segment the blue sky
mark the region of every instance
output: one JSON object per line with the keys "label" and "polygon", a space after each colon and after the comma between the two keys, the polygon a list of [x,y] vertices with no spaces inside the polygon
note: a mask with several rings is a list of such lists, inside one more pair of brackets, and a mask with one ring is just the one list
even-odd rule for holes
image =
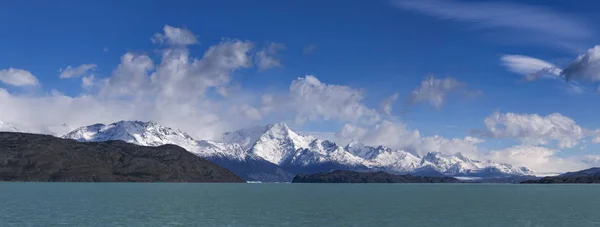
{"label": "blue sky", "polygon": [[[0,38],[0,69],[16,68],[28,71],[40,82],[34,86],[15,86],[4,82],[0,86],[13,96],[28,100],[52,96],[53,91],[58,91],[65,97],[75,98],[85,96],[106,98],[100,95],[102,87],[83,88],[80,79],[61,79],[59,69],[87,64],[97,65],[88,74],[93,74],[96,81],[111,78],[126,53],[148,56],[157,66],[161,61],[163,50],[174,47],[152,41],[153,34],[162,33],[166,25],[190,31],[198,41],[185,47],[193,58],[201,58],[208,49],[225,38],[252,41],[254,54],[276,43],[286,46],[272,53],[281,66],[260,70],[256,67],[243,67],[234,69],[226,86],[234,90],[234,95],[225,98],[210,90],[194,102],[222,102],[231,107],[245,103],[259,110],[263,95],[287,96],[291,82],[312,74],[323,84],[345,86],[361,92],[360,105],[376,111],[379,118],[419,132],[421,137],[440,135],[445,138],[483,137],[478,146],[485,151],[502,149],[523,144],[557,150],[556,157],[570,157],[576,155],[596,155],[598,146],[591,143],[593,131],[600,127],[596,104],[598,97],[594,71],[586,71],[577,77],[581,92],[573,92],[563,79],[542,79],[526,82],[522,73],[501,59],[508,55],[521,55],[543,60],[564,69],[578,57],[597,44],[599,15],[593,11],[600,6],[596,1],[579,1],[575,4],[564,1],[391,1],[386,0],[310,1],[253,1],[226,0],[220,1],[123,1],[18,1],[0,3],[0,18],[3,34]],[[291,108],[273,113],[260,112],[261,117],[245,124],[226,125],[209,119],[211,127],[199,123],[195,126],[230,130],[238,126],[285,121],[302,131],[337,132],[345,125],[350,124],[373,130],[380,122],[369,123],[349,121],[345,118],[318,111],[304,114],[317,118],[300,122],[292,107],[276,106],[277,109]],[[491,135],[474,134],[472,129],[486,131],[484,120],[496,112],[501,114],[534,115],[543,117],[556,112],[571,120],[576,124],[548,120],[546,126],[558,128],[541,135],[530,132],[531,128],[520,128]],[[443,104],[437,108],[429,104],[427,99],[411,104],[407,101],[425,78],[432,75],[437,79],[452,78],[462,85],[444,92]],[[562,134],[569,135],[573,125],[591,132],[577,138],[577,146],[557,146]],[[161,114],[139,117],[190,130],[194,128],[175,119],[167,119]],[[77,124],[109,121],[125,115],[114,113],[114,117],[88,118],[79,117],[68,124]],[[398,92],[390,116],[381,113],[380,102]],[[5,111],[0,120],[24,124],[33,120],[19,118]],[[527,118],[529,122],[535,130],[536,119]],[[229,121],[219,112],[220,121]],[[118,100],[137,100],[129,96]],[[304,109],[319,108],[303,104]],[[205,117],[195,114],[193,119]],[[3,106],[11,109],[8,101]],[[389,141],[378,138],[374,141]]]}

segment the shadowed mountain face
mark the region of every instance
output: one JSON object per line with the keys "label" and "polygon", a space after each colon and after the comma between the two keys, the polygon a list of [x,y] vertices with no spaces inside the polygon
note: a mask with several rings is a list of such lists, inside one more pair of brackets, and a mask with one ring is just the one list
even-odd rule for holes
{"label": "shadowed mountain face", "polygon": [[292,183],[459,183],[458,179],[450,177],[429,177],[406,175],[395,175],[380,171],[381,172],[358,172],[352,171],[338,170],[334,172],[310,174],[302,174],[298,175],[293,179]]}
{"label": "shadowed mountain face", "polygon": [[52,136],[20,133],[0,132],[0,181],[50,181],[73,182],[246,182],[230,171],[197,156],[176,145],[164,145],[156,147],[146,147],[120,141],[114,141],[83,143],[74,140],[57,138]]}
{"label": "shadowed mountain face", "polygon": [[521,183],[532,184],[592,184],[590,183],[596,184],[600,183],[600,168],[592,168],[588,169],[575,172],[569,172],[558,176],[546,177],[536,180],[532,180],[524,181]]}

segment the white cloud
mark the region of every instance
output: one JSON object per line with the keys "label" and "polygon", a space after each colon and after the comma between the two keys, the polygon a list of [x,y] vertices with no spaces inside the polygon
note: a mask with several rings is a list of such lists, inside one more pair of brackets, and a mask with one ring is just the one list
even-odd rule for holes
{"label": "white cloud", "polygon": [[198,43],[196,36],[189,30],[184,28],[179,28],[168,25],[165,25],[163,29],[164,34],[156,33],[152,39],[151,39],[153,43],[162,44],[166,44],[176,46],[181,46],[190,45]]}
{"label": "white cloud", "polygon": [[579,56],[565,68],[562,69],[548,62],[536,58],[519,55],[505,55],[501,59],[508,70],[525,76],[525,80],[532,81],[539,78],[552,79],[559,79],[565,82],[568,86],[569,91],[575,93],[581,93],[584,91],[584,87],[577,82],[596,82],[600,81],[600,44],[588,50]]}
{"label": "white cloud", "polygon": [[434,107],[439,109],[444,103],[448,94],[454,92],[459,91],[459,89],[465,86],[465,84],[455,79],[450,77],[442,79],[435,79],[432,75],[421,82],[421,85],[412,92],[408,99],[410,105],[421,102],[427,102]]}
{"label": "white cloud", "polygon": [[393,0],[393,5],[402,9],[415,11],[427,15],[444,19],[456,21],[471,25],[476,28],[491,28],[502,29],[503,33],[506,29],[510,29],[519,35],[513,35],[519,41],[533,41],[537,44],[545,42],[561,47],[573,43],[578,43],[593,36],[592,30],[586,23],[572,15],[556,11],[543,7],[522,4],[501,2],[475,2],[447,0]]}
{"label": "white cloud", "polygon": [[297,113],[297,121],[302,122],[306,121],[325,120],[334,120],[355,122],[361,120],[371,120],[379,117],[377,111],[367,107],[362,102],[364,96],[364,92],[347,86],[324,84],[312,75],[308,75],[303,78],[299,78],[291,83],[289,91],[290,101],[283,101],[288,103],[289,107],[294,108]]}
{"label": "white cloud", "polygon": [[383,101],[382,100],[381,107],[380,107],[382,112],[387,115],[391,115],[392,113],[392,105],[394,101],[396,101],[399,95],[400,94],[396,93],[394,94]]}
{"label": "white cloud", "polygon": [[550,63],[539,59],[526,56],[518,55],[504,55],[501,59],[503,63],[508,70],[515,73],[523,75],[526,81],[531,81],[536,80],[540,78],[560,79],[561,69]]}
{"label": "white cloud", "polygon": [[600,163],[600,156],[586,155],[563,157],[556,156],[560,151],[539,146],[527,145],[520,145],[498,150],[485,151],[486,149],[478,146],[484,141],[479,138],[468,136],[464,138],[446,138],[438,135],[426,137],[422,137],[418,130],[412,130],[402,123],[398,122],[383,121],[375,126],[368,128],[347,124],[336,134],[335,141],[341,144],[346,144],[352,141],[360,141],[367,145],[383,145],[395,149],[402,149],[424,155],[428,152],[434,151],[452,155],[457,153],[461,153],[467,157],[478,160],[510,164],[517,166],[524,166],[532,170],[538,174],[554,174],[569,171],[579,170],[599,165]]}
{"label": "white cloud", "polygon": [[468,136],[464,138],[445,138],[440,136],[422,137],[418,130],[412,130],[404,124],[400,122],[382,121],[373,127],[367,128],[355,126],[347,123],[336,135],[336,139],[339,143],[346,144],[352,141],[359,141],[365,144],[374,146],[381,145],[396,149],[401,149],[415,152],[421,155],[431,151],[439,152],[449,154],[461,153],[472,158],[476,158],[479,154],[477,145],[484,140]]}
{"label": "white cloud", "polygon": [[70,65],[63,69],[62,67],[59,71],[60,73],[59,77],[63,79],[66,78],[77,78],[85,75],[89,73],[96,68],[97,68],[97,65],[93,64],[82,64],[82,65],[75,67],[73,67]]}
{"label": "white cloud", "polygon": [[552,142],[556,142],[559,148],[571,148],[579,144],[581,140],[591,135],[590,131],[580,126],[573,120],[558,113],[554,113],[546,116],[542,116],[535,114],[522,114],[508,113],[502,114],[497,112],[484,119],[487,130],[481,132],[475,131],[478,134],[489,137],[498,138],[511,138],[516,139],[524,143],[534,145],[547,145]]}
{"label": "white cloud", "polygon": [[121,61],[117,68],[112,72],[112,76],[104,80],[100,90],[100,95],[105,96],[116,97],[129,96],[137,94],[141,95],[143,93],[147,92],[150,87],[149,76],[150,71],[154,69],[154,64],[148,55],[137,55],[130,53],[126,53],[121,57]]}
{"label": "white cloud", "polygon": [[592,167],[587,163],[580,156],[576,156],[569,158],[562,158],[555,155],[560,152],[558,150],[550,149],[544,147],[527,145],[520,145],[518,146],[511,147],[504,149],[491,151],[486,154],[486,158],[492,161],[520,166],[526,166],[538,174],[553,174],[579,170]]}
{"label": "white cloud", "polygon": [[[260,98],[255,95],[234,93],[226,99],[217,101],[205,95],[209,90],[229,86],[233,72],[239,69],[252,66],[251,51],[253,47],[252,42],[229,39],[224,39],[219,43],[209,47],[201,58],[197,59],[191,56],[188,49],[182,45],[170,46],[160,51],[160,59],[154,62],[151,56],[129,53],[122,55],[120,63],[108,78],[96,78],[92,75],[82,77],[82,87],[93,85],[96,89],[85,90],[81,96],[72,97],[53,91],[50,95],[32,96],[13,94],[0,88],[0,119],[5,122],[20,123],[27,132],[47,132],[49,128],[65,123],[69,125],[78,126],[100,123],[109,123],[121,120],[153,120],[170,127],[179,128],[201,139],[219,138],[222,132],[255,125],[263,117],[261,111],[249,104]],[[165,28],[165,41],[183,43],[175,40],[172,35],[171,28]]]}
{"label": "white cloud", "polygon": [[0,82],[1,82],[8,85],[15,86],[27,86],[38,85],[39,83],[38,79],[30,72],[25,70],[12,68],[7,68],[9,69],[4,69],[0,70]]}
{"label": "white cloud", "polygon": [[588,80],[594,82],[600,81],[600,44],[588,50],[583,54],[576,59],[563,70],[562,75],[568,80]]}
{"label": "white cloud", "polygon": [[281,62],[279,58],[277,58],[278,52],[283,50],[285,49],[285,45],[278,43],[276,43],[272,42],[265,48],[261,50],[256,53],[256,62],[258,66],[258,69],[261,71],[272,68],[280,67],[282,66]]}
{"label": "white cloud", "polygon": [[86,76],[82,77],[82,82],[81,86],[84,88],[88,88],[93,87],[94,83],[94,80],[95,76],[93,75],[88,75],[90,76]]}

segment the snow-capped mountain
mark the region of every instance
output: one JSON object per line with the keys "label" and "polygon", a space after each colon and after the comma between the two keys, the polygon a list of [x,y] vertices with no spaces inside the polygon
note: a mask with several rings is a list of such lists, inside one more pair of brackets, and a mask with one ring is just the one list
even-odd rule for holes
{"label": "snow-capped mountain", "polygon": [[421,159],[420,168],[427,167],[445,175],[456,176],[466,176],[489,177],[497,177],[505,175],[520,175],[531,174],[530,170],[524,167],[517,167],[506,164],[502,164],[472,160],[464,156],[460,153],[453,155],[447,155],[437,152],[430,152]]}
{"label": "snow-capped mountain", "polygon": [[295,133],[282,123],[278,123],[261,127],[256,127],[225,133],[223,137],[224,142],[241,144],[244,149],[250,153],[293,172],[298,173],[325,171],[336,169],[367,170],[382,170],[395,173],[405,173],[431,175],[468,176],[494,177],[508,175],[523,175],[532,173],[527,168],[488,162],[484,162],[468,159],[459,153],[455,155],[447,155],[437,152],[431,152],[422,157],[407,151],[395,150],[382,146],[373,147],[364,145],[359,142],[353,142],[343,147],[326,140],[320,140],[310,136],[302,136]]}
{"label": "snow-capped mountain", "polygon": [[223,142],[242,144],[250,154],[260,157],[272,163],[296,173],[311,173],[319,169],[326,168],[321,171],[327,171],[340,168],[347,169],[354,169],[358,167],[363,167],[364,160],[346,151],[344,148],[326,140],[320,140],[310,136],[303,136],[299,135],[290,129],[286,124],[281,123],[277,123],[261,127],[255,127],[247,129],[243,129],[233,132],[223,134]]}
{"label": "snow-capped mountain", "polygon": [[[182,147],[198,156],[209,160],[231,170],[238,175],[249,180],[257,180],[284,181],[293,176],[293,175],[282,170],[277,166],[257,156],[250,154],[246,151],[237,143],[227,143],[204,140],[196,140],[186,133],[172,128],[162,126],[154,122],[128,121],[120,121],[107,125],[101,124],[97,124],[81,127],[63,136],[63,138],[74,139],[81,142],[95,142],[113,140],[120,140],[144,146],[158,146],[166,144],[174,144]],[[252,171],[260,171],[260,175],[256,173]],[[255,179],[255,175],[262,179]]]}
{"label": "snow-capped mountain", "polygon": [[373,147],[364,145],[358,142],[353,142],[343,147],[330,141],[317,139],[311,136],[303,136],[296,133],[283,123],[278,123],[265,126],[256,127],[225,133],[221,142],[202,140],[197,140],[182,131],[161,126],[155,122],[121,121],[107,125],[98,124],[82,127],[67,134],[63,137],[85,142],[120,140],[146,146],[157,146],[165,144],[173,144],[178,145],[199,156],[205,158],[225,167],[248,180],[265,181],[289,181],[295,174],[320,172],[341,169],[364,171],[377,171],[381,170],[393,173],[410,173],[416,175],[473,176],[482,177],[492,177],[522,175],[531,173],[527,168],[495,163],[472,160],[460,154],[448,155],[437,152],[431,152],[422,157],[407,151],[393,149],[382,146]]}
{"label": "snow-capped mountain", "polygon": [[275,123],[277,124],[268,125],[264,127],[255,127],[224,134],[223,141],[230,143],[240,144],[247,151],[266,160],[275,164],[281,164],[291,156],[295,154],[296,150],[310,147],[309,145],[315,138],[308,136],[300,136],[288,128],[288,126],[282,123]]}

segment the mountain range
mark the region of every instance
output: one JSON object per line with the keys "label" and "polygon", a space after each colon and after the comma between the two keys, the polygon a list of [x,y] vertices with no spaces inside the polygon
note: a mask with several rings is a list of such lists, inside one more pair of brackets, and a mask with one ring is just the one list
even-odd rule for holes
{"label": "mountain range", "polygon": [[78,128],[61,137],[82,142],[95,142],[117,140],[144,146],[158,146],[166,144],[178,145],[195,154],[228,169],[248,181],[279,182],[290,182],[296,174],[306,174],[336,170],[371,171],[383,171],[395,174],[409,174],[421,176],[445,176],[491,178],[527,175],[532,173],[529,169],[505,164],[472,160],[459,153],[450,155],[432,151],[423,156],[403,150],[396,150],[382,146],[367,146],[355,141],[342,147],[330,141],[308,136],[299,135],[282,123],[253,127],[223,134],[221,141],[197,140],[183,131],[162,126],[155,122],[129,121],[120,121],[108,125],[96,124]]}

